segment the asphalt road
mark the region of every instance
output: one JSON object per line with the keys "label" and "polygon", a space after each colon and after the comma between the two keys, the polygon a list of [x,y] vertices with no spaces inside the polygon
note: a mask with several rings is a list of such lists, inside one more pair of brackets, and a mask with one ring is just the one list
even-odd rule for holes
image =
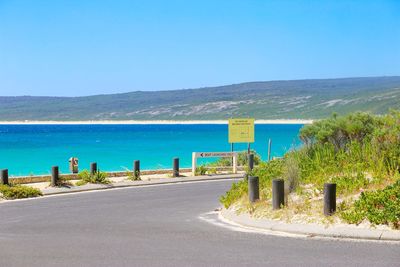
{"label": "asphalt road", "polygon": [[400,266],[400,245],[377,243],[306,239],[272,236],[262,234],[234,231],[208,222],[198,218],[208,212],[219,207],[218,197],[229,188],[232,181],[209,182],[178,184],[164,186],[138,187],[51,197],[32,200],[11,202],[0,204],[0,266],[8,267],[17,266],[178,266]]}

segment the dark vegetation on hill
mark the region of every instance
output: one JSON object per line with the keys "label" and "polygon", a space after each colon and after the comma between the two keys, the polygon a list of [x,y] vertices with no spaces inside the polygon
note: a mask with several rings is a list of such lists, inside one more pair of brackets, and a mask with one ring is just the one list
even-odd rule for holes
{"label": "dark vegetation on hill", "polygon": [[260,119],[314,119],[328,117],[334,112],[341,114],[346,114],[353,111],[363,111],[378,114],[384,114],[391,108],[400,109],[400,76],[398,77],[378,77],[282,81],[254,82],[215,87],[167,91],[147,92],[140,91],[120,94],[101,95],[82,97],[33,97],[29,96],[13,97],[0,97],[0,120],[129,120],[160,120],[223,119],[231,117],[251,116]]}

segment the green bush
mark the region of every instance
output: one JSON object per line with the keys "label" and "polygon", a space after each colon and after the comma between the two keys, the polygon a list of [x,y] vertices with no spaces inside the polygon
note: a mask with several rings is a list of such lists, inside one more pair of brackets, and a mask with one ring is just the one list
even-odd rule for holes
{"label": "green bush", "polygon": [[[295,191],[300,194],[308,192],[310,188],[314,188],[317,193],[322,191],[324,183],[333,182],[337,184],[337,191],[338,197],[354,194],[364,190],[392,182],[398,177],[400,170],[400,111],[392,111],[388,114],[383,116],[377,116],[364,113],[355,113],[340,117],[335,115],[328,119],[317,121],[310,125],[304,126],[300,131],[299,135],[304,145],[298,149],[290,151],[281,159],[268,162],[260,162],[255,169],[247,174],[259,176],[260,182],[260,199],[269,199],[271,194],[271,180],[279,177],[283,178],[290,191]],[[220,199],[225,208],[230,206],[244,197],[247,193],[247,182],[238,182]],[[357,221],[362,220],[364,214],[352,212],[347,216],[348,220]],[[370,222],[379,223],[378,215],[370,214]],[[394,222],[393,218],[389,220]]]}
{"label": "green bush", "polygon": [[287,153],[284,161],[283,170],[283,176],[286,185],[289,190],[289,192],[293,192],[298,186],[300,182],[300,169],[298,159],[298,155],[297,157],[296,152],[290,152],[292,153]]}
{"label": "green bush", "polygon": [[[284,159],[285,163],[285,171],[284,176],[289,182],[289,187],[293,182],[296,185],[312,185],[321,191],[325,182],[334,182],[338,184],[337,191],[339,195],[352,193],[374,182],[378,181],[378,178],[385,174],[380,171],[380,175],[375,172],[377,164],[379,160],[372,159],[369,155],[371,152],[368,144],[362,145],[355,141],[345,145],[345,148],[335,151],[334,145],[328,144],[315,144],[310,147],[304,147],[296,151],[291,152],[286,155]],[[367,174],[377,178],[371,178],[371,181],[366,178]],[[290,176],[294,181],[290,182]]]}
{"label": "green bush", "polygon": [[[232,166],[232,162],[231,158],[221,158],[211,163],[206,164],[208,165],[206,166],[212,166],[225,167]],[[237,162],[238,166],[247,166],[248,164],[248,154],[247,149],[246,151],[242,151],[238,153],[238,157]],[[261,160],[261,158],[259,154],[257,154],[257,152],[253,150],[250,152],[254,154],[254,165],[256,165],[260,164]]]}
{"label": "green bush", "polygon": [[127,179],[133,181],[140,181],[141,179],[140,175],[140,171],[133,172],[128,170],[126,170],[127,175]]}
{"label": "green bush", "polygon": [[363,192],[358,200],[355,201],[353,205],[346,210],[340,212],[341,217],[346,221],[350,223],[357,224],[361,223],[362,221],[366,219],[374,225],[383,224],[389,225],[399,230],[400,226],[400,179],[397,182],[381,190],[367,192]]}
{"label": "green bush", "polygon": [[332,144],[336,150],[343,149],[346,145],[352,141],[364,142],[365,141],[370,140],[372,134],[377,126],[381,124],[381,120],[377,117],[366,113],[357,112],[341,117],[334,115],[331,118],[314,122],[313,124],[304,126],[300,131],[300,139],[307,145],[316,143],[323,144]]}
{"label": "green bush", "polygon": [[355,176],[344,175],[342,176],[338,176],[331,179],[330,182],[335,183],[336,183],[337,187],[337,191],[341,193],[342,194],[349,194],[354,192],[359,189],[364,188],[368,186],[369,182],[363,174],[359,173]]}
{"label": "green bush", "polygon": [[398,173],[400,170],[400,111],[393,110],[387,115],[382,118],[381,127],[376,128],[374,132],[373,138],[371,143],[374,149],[374,156],[383,159],[384,167],[388,172],[392,173]]}
{"label": "green bush", "polygon": [[108,179],[107,178],[107,174],[104,172],[98,171],[93,175],[91,175],[89,171],[85,170],[84,170],[78,174],[79,179],[81,179],[75,184],[79,186],[84,185],[88,183],[97,184],[108,184],[112,182]]}
{"label": "green bush", "polygon": [[196,167],[195,174],[195,176],[204,175],[209,174],[207,175],[217,174],[217,167],[212,166],[208,165],[201,165],[198,167]]}
{"label": "green bush", "polygon": [[[269,162],[260,162],[260,164],[253,169],[253,171],[247,173],[246,176],[258,176],[259,178],[260,195],[261,199],[266,199],[270,197],[271,193],[271,187],[272,179],[281,177],[283,172],[283,160],[274,160]],[[220,202],[227,208],[237,201],[242,197],[247,194],[248,188],[247,179],[234,183],[233,182],[231,189],[224,195],[220,197]]]}
{"label": "green bush", "polygon": [[217,168],[215,167],[209,167],[208,169],[207,167],[207,172],[206,173],[210,175],[215,174],[217,174]]}
{"label": "green bush", "polygon": [[232,184],[231,188],[230,190],[226,192],[226,194],[220,197],[220,201],[224,206],[225,208],[229,208],[232,204],[239,200],[242,196],[248,192],[247,182],[246,180],[242,180],[240,181]]}
{"label": "green bush", "polygon": [[0,185],[0,192],[5,199],[17,199],[35,197],[42,196],[42,192],[38,189],[26,186],[20,185]]}
{"label": "green bush", "polygon": [[196,167],[195,174],[197,176],[201,175],[205,175],[207,173],[207,169],[205,165],[201,165],[198,167]]}

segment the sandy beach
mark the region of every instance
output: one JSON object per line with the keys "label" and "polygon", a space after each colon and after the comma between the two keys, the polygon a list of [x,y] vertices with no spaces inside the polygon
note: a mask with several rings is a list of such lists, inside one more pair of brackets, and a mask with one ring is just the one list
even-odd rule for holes
{"label": "sandy beach", "polygon": [[[142,120],[144,121],[138,120],[108,121],[106,120],[97,121],[93,120],[94,121],[46,121],[26,120],[24,121],[0,121],[0,125],[54,125],[72,125],[76,124],[83,125],[99,125],[97,124],[106,125],[124,125],[131,124],[135,125],[158,124],[228,124],[228,120]],[[276,120],[256,120],[254,124],[311,124],[314,120],[288,119],[280,119]]]}

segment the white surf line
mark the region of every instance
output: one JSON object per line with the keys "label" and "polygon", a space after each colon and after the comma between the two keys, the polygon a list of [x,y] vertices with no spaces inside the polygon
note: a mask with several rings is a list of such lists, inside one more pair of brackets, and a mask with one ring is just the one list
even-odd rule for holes
{"label": "white surf line", "polygon": [[223,178],[225,179],[206,180],[190,181],[174,182],[159,184],[155,184],[137,185],[120,187],[110,188],[103,188],[92,190],[73,192],[65,192],[57,194],[40,196],[40,197],[25,198],[21,199],[15,199],[11,200],[3,199],[0,200],[0,205],[8,204],[18,202],[30,201],[35,200],[39,200],[48,198],[66,196],[71,195],[71,196],[79,194],[98,193],[106,191],[120,190],[137,189],[150,187],[167,186],[180,185],[200,183],[214,182],[235,181],[239,180],[244,178]]}
{"label": "white surf line", "polygon": [[[199,124],[228,124],[228,120],[114,120],[116,121],[108,120],[90,120],[82,121],[84,120],[70,121],[49,121],[27,120],[20,121],[0,121],[0,125],[95,125],[155,125],[153,124],[161,125],[176,125]],[[256,119],[254,124],[310,124],[315,120],[311,119]]]}
{"label": "white surf line", "polygon": [[271,230],[254,227],[246,226],[236,223],[225,218],[221,215],[220,211],[210,211],[212,212],[205,213],[198,216],[198,219],[219,227],[221,227],[232,231],[248,233],[256,234],[260,234],[272,236],[292,238],[300,239],[305,240],[316,240],[338,242],[355,242],[359,243],[364,242],[376,243],[394,245],[399,245],[400,243],[399,241],[382,240],[377,240],[345,238],[340,238],[321,236],[312,236],[305,234],[297,234]]}

